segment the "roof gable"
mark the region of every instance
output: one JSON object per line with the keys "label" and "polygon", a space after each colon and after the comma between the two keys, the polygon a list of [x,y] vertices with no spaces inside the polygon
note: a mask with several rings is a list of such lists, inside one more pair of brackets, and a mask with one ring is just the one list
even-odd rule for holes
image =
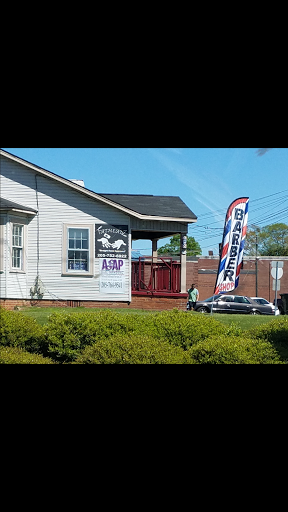
{"label": "roof gable", "polygon": [[7,158],[15,161],[26,167],[32,169],[36,172],[49,178],[62,183],[87,196],[91,197],[112,207],[118,209],[131,216],[145,220],[161,220],[178,221],[190,223],[194,222],[198,219],[179,197],[169,196],[138,195],[118,194],[102,194],[96,193],[72,181],[40,167],[1,149],[0,154]]}

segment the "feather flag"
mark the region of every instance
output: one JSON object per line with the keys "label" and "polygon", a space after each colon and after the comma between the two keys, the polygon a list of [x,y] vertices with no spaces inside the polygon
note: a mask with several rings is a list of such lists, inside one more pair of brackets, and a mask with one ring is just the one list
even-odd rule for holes
{"label": "feather flag", "polygon": [[237,288],[239,281],[239,277],[243,256],[246,233],[247,229],[248,213],[248,208],[249,198],[243,197],[233,201],[228,208],[225,221],[220,259],[214,294],[224,293],[229,292]]}

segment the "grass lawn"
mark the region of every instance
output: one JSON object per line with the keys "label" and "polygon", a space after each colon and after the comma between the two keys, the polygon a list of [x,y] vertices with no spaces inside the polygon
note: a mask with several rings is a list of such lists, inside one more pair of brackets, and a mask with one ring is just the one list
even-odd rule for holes
{"label": "grass lawn", "polygon": [[[220,314],[214,313],[213,318],[218,320],[227,325],[235,324],[243,330],[247,330],[255,326],[267,323],[276,318],[280,318],[280,316],[266,315],[255,315]],[[86,308],[82,307],[76,308],[53,308],[30,307],[21,309],[21,313],[22,313],[35,319],[41,325],[48,323],[48,318],[51,314],[56,312],[75,313],[89,312],[93,315],[93,311],[99,311],[99,308]],[[110,309],[122,314],[135,314],[148,315],[158,313],[154,311],[135,309],[117,308],[117,309],[112,308]],[[201,313],[190,312],[186,314],[199,315]],[[205,316],[213,316],[208,314]]]}
{"label": "grass lawn", "polygon": [[[45,325],[48,321],[48,317],[53,313],[59,312],[70,313],[93,313],[93,311],[99,311],[100,308],[93,308],[77,307],[73,308],[69,307],[54,307],[50,308],[34,307],[28,307],[26,308],[21,308],[21,313],[31,317],[35,319],[40,325]],[[116,311],[123,314],[153,314],[157,312],[151,311],[135,309],[128,309],[130,310],[119,308],[106,308],[112,311]]]}

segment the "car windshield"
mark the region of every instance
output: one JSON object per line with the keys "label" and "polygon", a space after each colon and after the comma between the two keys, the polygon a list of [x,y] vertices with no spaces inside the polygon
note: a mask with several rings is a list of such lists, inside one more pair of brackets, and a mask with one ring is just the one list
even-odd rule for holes
{"label": "car windshield", "polygon": [[216,301],[217,297],[218,298],[222,296],[218,294],[219,295],[215,295],[211,297],[208,297],[210,298],[204,300],[203,302],[209,302]]}
{"label": "car windshield", "polygon": [[269,304],[269,303],[266,299],[262,298],[258,298],[256,297],[251,299],[257,302],[257,303],[265,305]]}

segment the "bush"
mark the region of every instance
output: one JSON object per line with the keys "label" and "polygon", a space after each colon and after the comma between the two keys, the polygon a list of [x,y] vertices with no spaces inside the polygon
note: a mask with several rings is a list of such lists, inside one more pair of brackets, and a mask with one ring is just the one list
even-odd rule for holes
{"label": "bush", "polygon": [[22,314],[21,312],[9,311],[3,308],[0,308],[0,346],[9,346],[22,348],[30,352],[39,352],[44,353],[46,347],[44,329],[33,319]]}
{"label": "bush", "polygon": [[264,325],[260,325],[250,329],[249,331],[249,335],[255,338],[264,339],[271,342],[279,342],[288,344],[288,317],[282,317],[277,317],[270,322]]}
{"label": "bush", "polygon": [[96,311],[87,311],[79,313],[55,312],[49,317],[49,321],[45,328],[46,343],[49,345],[47,355],[60,362],[72,362],[80,355],[87,346],[93,345],[99,340],[104,341],[119,335],[123,339],[128,334],[148,337],[149,339],[166,341],[175,347],[180,347],[186,350],[192,345],[214,334],[238,335],[239,328],[233,325],[228,327],[223,325],[220,321],[208,316],[187,314],[176,309],[150,315],[126,315],[110,310],[103,309]]}
{"label": "bush", "polygon": [[263,340],[270,342],[277,351],[281,357],[284,361],[288,362],[288,318],[281,316],[264,325],[260,325],[249,330],[249,336],[250,336],[256,339]]}
{"label": "bush", "polygon": [[282,364],[277,352],[269,342],[262,340],[253,339],[243,336],[222,336],[212,336],[204,341],[198,343],[190,348],[189,353],[194,363],[199,364]]}
{"label": "bush", "polygon": [[[174,345],[184,347],[182,348],[187,349],[192,345],[201,341],[212,335],[219,335],[227,333],[227,327],[216,319],[205,315],[192,314],[174,309],[171,311],[164,311],[149,318],[149,322],[147,322],[148,332],[156,338],[163,339]],[[230,328],[232,332],[234,327]]]}
{"label": "bush", "polygon": [[48,352],[51,357],[61,362],[66,361],[66,362],[73,361],[82,352],[85,347],[94,343],[99,339],[110,338],[116,334],[133,332],[135,325],[134,317],[123,315],[113,311],[103,309],[99,311],[75,313],[61,313],[55,312],[49,317],[49,321],[45,328],[46,338],[48,345]]}
{"label": "bush", "polygon": [[50,359],[37,354],[32,354],[26,351],[25,351],[18,347],[14,347],[2,346],[0,349],[0,364],[56,364]]}
{"label": "bush", "polygon": [[188,364],[192,362],[188,352],[179,347],[173,347],[170,343],[163,341],[159,341],[146,335],[131,334],[125,335],[118,334],[112,338],[99,340],[91,346],[85,348],[82,354],[76,360],[73,364]]}

